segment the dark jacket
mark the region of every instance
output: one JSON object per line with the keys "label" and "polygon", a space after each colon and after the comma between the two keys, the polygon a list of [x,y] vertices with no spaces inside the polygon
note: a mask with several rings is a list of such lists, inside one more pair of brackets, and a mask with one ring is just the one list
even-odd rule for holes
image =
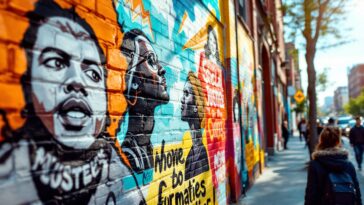
{"label": "dark jacket", "polygon": [[355,145],[360,144],[364,144],[364,127],[362,126],[357,127],[356,124],[355,126],[351,128],[349,135],[350,143]]}
{"label": "dark jacket", "polygon": [[283,124],[281,125],[282,133],[282,137],[285,139],[289,138],[289,131],[285,125]]}
{"label": "dark jacket", "polygon": [[305,205],[324,205],[329,203],[323,200],[325,186],[328,182],[328,172],[340,172],[344,171],[352,177],[357,194],[356,193],[357,199],[357,205],[362,205],[360,189],[355,169],[352,163],[348,159],[348,152],[342,149],[336,148],[329,148],[331,149],[320,150],[313,153],[312,156],[313,160],[310,162],[309,166],[307,182],[305,197]]}

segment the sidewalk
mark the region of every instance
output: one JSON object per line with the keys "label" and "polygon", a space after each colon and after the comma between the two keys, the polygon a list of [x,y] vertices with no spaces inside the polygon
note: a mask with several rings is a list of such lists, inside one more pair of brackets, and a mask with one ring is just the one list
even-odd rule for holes
{"label": "sidewalk", "polygon": [[[298,137],[291,137],[288,143],[288,150],[278,152],[272,157],[268,158],[268,165],[261,176],[257,179],[250,190],[248,190],[245,198],[241,198],[238,205],[279,205],[283,204],[290,205],[300,205],[304,204],[304,199],[307,175],[306,164],[309,160],[308,150],[304,146],[304,141],[300,142]],[[364,171],[359,172],[357,171],[358,178],[361,185],[361,191],[363,194],[364,188]],[[350,150],[350,159],[354,164],[356,166],[353,153],[346,138],[344,140],[344,145],[346,149]]]}

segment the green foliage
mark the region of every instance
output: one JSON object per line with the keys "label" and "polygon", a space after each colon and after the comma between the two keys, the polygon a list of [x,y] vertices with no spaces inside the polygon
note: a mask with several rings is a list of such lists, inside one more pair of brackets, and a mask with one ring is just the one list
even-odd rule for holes
{"label": "green foliage", "polygon": [[318,44],[315,48],[322,49],[330,48],[351,42],[343,32],[347,32],[351,28],[343,28],[342,22],[344,22],[346,18],[346,4],[351,0],[284,0],[281,9],[285,16],[284,19],[284,24],[286,29],[285,36],[287,40],[295,42],[297,37],[301,36],[307,39],[315,40]]}
{"label": "green foliage", "polygon": [[307,101],[306,99],[304,100],[300,103],[297,103],[295,108],[293,110],[297,113],[305,113],[306,111],[307,105]]}
{"label": "green foliage", "polygon": [[349,113],[354,116],[364,116],[364,90],[358,97],[354,99],[350,99],[348,103],[344,106],[345,111],[348,113]]}
{"label": "green foliage", "polygon": [[325,91],[327,87],[329,82],[328,79],[328,68],[325,68],[322,72],[318,73],[317,72],[316,78],[317,80],[316,89],[321,92]]}

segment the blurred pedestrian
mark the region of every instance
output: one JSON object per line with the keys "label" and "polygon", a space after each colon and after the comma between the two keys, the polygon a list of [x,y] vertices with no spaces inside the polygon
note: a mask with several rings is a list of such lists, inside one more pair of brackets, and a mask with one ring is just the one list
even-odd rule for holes
{"label": "blurred pedestrian", "polygon": [[330,127],[335,127],[336,126],[335,121],[335,119],[331,117],[330,117],[328,121],[328,122],[327,126]]}
{"label": "blurred pedestrian", "polygon": [[[360,189],[355,169],[352,163],[348,159],[348,152],[341,147],[340,133],[340,129],[335,127],[325,127],[320,136],[318,145],[317,145],[316,150],[312,155],[313,160],[311,161],[309,165],[306,189],[305,198],[305,205],[320,205],[337,204],[341,200],[347,200],[343,203],[339,203],[348,205],[351,204],[362,205]],[[337,187],[345,189],[341,189],[342,192],[337,191]],[[341,178],[337,176],[346,176]],[[343,181],[348,182],[350,183],[343,183]]]}
{"label": "blurred pedestrian", "polygon": [[285,120],[284,120],[281,127],[282,131],[282,136],[284,140],[284,149],[288,149],[287,145],[289,138],[288,122]]}
{"label": "blurred pedestrian", "polygon": [[317,120],[317,135],[319,136],[323,130],[324,128],[319,120]]}
{"label": "blurred pedestrian", "polygon": [[305,134],[307,130],[307,126],[305,118],[302,118],[298,124],[297,126],[299,131],[299,135],[300,141],[302,141],[302,137],[304,137],[304,133]]}
{"label": "blurred pedestrian", "polygon": [[349,137],[351,146],[354,148],[355,156],[358,165],[358,169],[361,170],[362,168],[361,163],[362,165],[364,146],[364,128],[361,124],[361,120],[360,117],[356,117],[356,123],[351,129],[349,133]]}

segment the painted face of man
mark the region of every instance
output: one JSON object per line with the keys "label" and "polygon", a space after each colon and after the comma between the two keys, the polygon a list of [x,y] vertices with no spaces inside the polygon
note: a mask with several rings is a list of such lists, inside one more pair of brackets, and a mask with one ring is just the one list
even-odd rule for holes
{"label": "painted face of man", "polygon": [[182,121],[186,121],[190,119],[191,118],[196,118],[197,116],[197,114],[194,109],[195,109],[195,101],[193,93],[193,89],[191,84],[188,80],[185,84],[183,91],[183,95],[181,101],[181,119]]}
{"label": "painted face of man", "polygon": [[155,52],[148,39],[142,36],[138,36],[135,40],[135,48],[136,46],[134,57],[139,59],[132,61],[137,62],[136,66],[136,75],[142,79],[145,80],[141,92],[141,96],[150,98],[162,101],[169,101],[169,96],[167,90],[166,80],[165,76],[164,76],[166,72],[164,68],[160,64],[158,60]]}
{"label": "painted face of man", "polygon": [[213,34],[212,35],[212,31],[210,31],[210,34],[208,36],[208,44],[210,51],[212,57],[213,55],[213,58],[216,54],[217,50],[216,45],[217,47],[217,43],[215,38]]}
{"label": "painted face of man", "polygon": [[89,33],[79,25],[68,19],[61,17],[50,17],[43,25],[39,27],[37,38],[34,45],[34,50],[32,58],[31,75],[32,98],[35,110],[37,115],[48,130],[58,142],[67,146],[75,148],[88,148],[94,141],[96,136],[99,135],[104,127],[107,103],[105,89],[105,72],[101,64],[100,55],[97,49],[96,43],[92,40]]}

